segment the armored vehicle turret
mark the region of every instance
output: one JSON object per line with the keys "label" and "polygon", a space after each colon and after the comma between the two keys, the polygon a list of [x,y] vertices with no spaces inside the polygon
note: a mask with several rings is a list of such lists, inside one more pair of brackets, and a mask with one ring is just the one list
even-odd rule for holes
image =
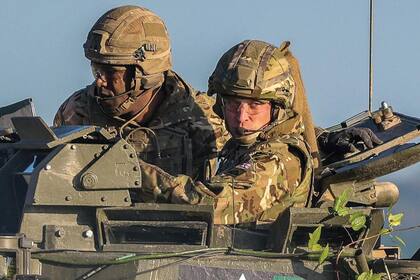
{"label": "armored vehicle turret", "polygon": [[[213,223],[213,206],[137,203],[132,194],[143,187],[136,152],[130,143],[111,134],[103,128],[90,126],[67,126],[52,129],[39,117],[31,116],[32,112],[19,114],[19,105],[3,108],[0,115],[10,121],[3,123],[1,150],[3,162],[0,171],[1,192],[0,201],[0,278],[5,279],[238,279],[352,279],[364,272],[384,273],[383,279],[420,279],[420,262],[418,253],[410,260],[400,260],[398,247],[383,247],[380,242],[385,220],[384,208],[396,204],[400,189],[392,183],[376,182],[377,178],[420,161],[420,147],[418,143],[409,143],[420,136],[420,119],[394,112],[390,106],[385,104],[374,113],[364,112],[328,129],[335,132],[350,127],[369,127],[384,143],[372,149],[360,146],[359,151],[340,158],[323,157],[323,165],[314,179],[313,204],[307,208],[291,208],[278,217],[274,223],[255,224],[217,225]],[[345,204],[350,207],[348,215],[361,212],[366,219],[365,225],[356,231],[346,215],[338,215],[332,210],[336,201],[345,191],[348,197]],[[312,250],[309,235],[313,236],[319,226],[322,230],[316,243],[329,246],[325,262],[319,263],[321,252]]]}

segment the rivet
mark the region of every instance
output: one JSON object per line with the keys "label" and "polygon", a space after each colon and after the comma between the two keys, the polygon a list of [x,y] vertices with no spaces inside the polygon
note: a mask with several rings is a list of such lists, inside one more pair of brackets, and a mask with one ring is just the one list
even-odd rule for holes
{"label": "rivet", "polygon": [[72,199],[73,198],[69,195],[65,197],[66,202],[67,201],[71,201]]}
{"label": "rivet", "polygon": [[134,166],[133,169],[134,171],[138,171],[139,169],[139,167],[138,166]]}
{"label": "rivet", "polygon": [[55,236],[58,237],[63,237],[65,233],[63,229],[58,229],[60,230],[55,231]]}
{"label": "rivet", "polygon": [[51,165],[48,164],[45,166],[45,170],[50,170],[51,169]]}
{"label": "rivet", "polygon": [[128,149],[129,148],[128,144],[124,144],[123,147],[124,149]]}
{"label": "rivet", "polygon": [[124,200],[125,202],[129,202],[129,200],[130,202],[129,197],[125,197]]}
{"label": "rivet", "polygon": [[103,145],[102,148],[102,150],[105,150],[109,147],[107,145]]}
{"label": "rivet", "polygon": [[92,188],[97,184],[98,180],[97,176],[93,173],[89,172],[89,173],[84,174],[81,179],[81,183],[83,187],[88,188]]}
{"label": "rivet", "polygon": [[102,196],[101,199],[102,202],[104,202],[108,199],[104,196]]}
{"label": "rivet", "polygon": [[140,181],[137,180],[133,183],[137,186],[140,185]]}
{"label": "rivet", "polygon": [[89,230],[84,231],[83,233],[83,237],[86,238],[92,238],[93,236],[93,231],[89,229]]}
{"label": "rivet", "polygon": [[129,158],[135,158],[135,154],[133,153],[132,152],[129,156],[131,157]]}
{"label": "rivet", "polygon": [[71,145],[70,148],[71,150],[75,150],[76,148],[76,146],[75,145]]}

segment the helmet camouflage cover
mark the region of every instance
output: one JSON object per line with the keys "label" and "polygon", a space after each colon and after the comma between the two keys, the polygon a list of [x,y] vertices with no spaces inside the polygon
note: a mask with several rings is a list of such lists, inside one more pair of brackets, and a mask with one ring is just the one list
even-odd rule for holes
{"label": "helmet camouflage cover", "polygon": [[149,10],[141,7],[133,6],[123,6],[112,9],[99,18],[90,31],[84,46],[85,56],[93,62],[104,64],[119,65],[134,65],[139,67],[145,75],[151,75],[164,72],[172,68],[170,39],[165,25],[161,18]]}
{"label": "helmet camouflage cover", "polygon": [[254,40],[246,40],[236,45],[229,50],[222,56],[209,80],[209,84],[208,95],[217,94],[223,96],[228,96],[272,101],[280,105],[284,108],[291,108],[295,94],[295,83],[290,72],[289,64],[284,56],[284,52],[282,48],[278,48],[265,42]]}

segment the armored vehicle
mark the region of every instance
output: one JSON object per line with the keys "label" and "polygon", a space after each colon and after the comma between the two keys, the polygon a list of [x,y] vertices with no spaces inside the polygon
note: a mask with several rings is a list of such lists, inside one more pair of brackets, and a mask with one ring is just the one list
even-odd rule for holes
{"label": "armored vehicle", "polygon": [[[324,157],[322,167],[314,179],[314,193],[312,206],[305,208],[290,208],[273,223],[255,224],[218,225],[213,223],[213,209],[211,205],[192,206],[188,205],[135,203],[131,194],[142,187],[140,168],[134,148],[126,141],[112,135],[103,128],[91,126],[67,126],[50,129],[40,117],[33,116],[32,101],[26,100],[0,109],[2,129],[1,136],[2,166],[0,170],[1,193],[0,200],[0,279],[233,279],[354,279],[363,272],[382,273],[382,279],[420,279],[420,252],[410,260],[400,260],[398,247],[385,247],[380,244],[385,220],[384,208],[393,205],[398,199],[398,187],[391,183],[377,182],[376,178],[406,167],[420,161],[420,147],[418,143],[408,143],[420,136],[420,119],[394,112],[385,102],[376,112],[363,112],[329,129],[335,131],[350,127],[368,127],[376,133],[384,143],[372,149],[367,149],[361,144],[358,152],[339,158]],[[345,192],[349,195],[345,203],[350,207],[349,214],[358,212],[367,217],[364,227],[354,230],[347,216],[334,214],[334,200]],[[330,246],[324,262],[319,262],[321,252],[310,250],[310,238],[320,226],[322,230],[317,243]]]}

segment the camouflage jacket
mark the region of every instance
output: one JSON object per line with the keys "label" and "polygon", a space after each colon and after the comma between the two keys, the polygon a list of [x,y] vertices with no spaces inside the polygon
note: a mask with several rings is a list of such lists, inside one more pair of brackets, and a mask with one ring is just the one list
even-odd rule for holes
{"label": "camouflage jacket", "polygon": [[[165,97],[148,123],[146,128],[138,126],[130,126],[124,130],[123,135],[135,148],[140,159],[160,167],[171,175],[186,174],[196,179],[204,177],[204,169],[205,165],[214,167],[216,163],[216,156],[228,138],[228,134],[224,128],[223,122],[212,110],[213,100],[205,94],[196,92],[173,71],[168,71],[165,77],[165,81],[160,90],[164,91]],[[69,125],[95,125],[104,127],[113,132],[123,125],[126,121],[116,117],[112,117],[104,113],[95,98],[96,87],[91,85],[74,93],[61,105],[54,119],[54,126]],[[141,196],[143,201],[152,201],[156,199],[145,194]]]}
{"label": "camouflage jacket", "polygon": [[[304,207],[310,199],[313,172],[312,161],[306,145],[302,140],[302,134],[303,128],[300,116],[294,117],[261,133],[257,141],[250,146],[242,146],[233,140],[229,140],[221,152],[222,156],[217,174],[208,181],[203,183],[199,182],[194,182],[184,175],[176,178],[165,178],[162,185],[172,185],[171,201],[175,203],[204,204],[214,204],[214,223],[219,224],[243,223],[259,221],[272,221],[289,206]],[[167,187],[163,191],[169,193],[171,187]]]}

